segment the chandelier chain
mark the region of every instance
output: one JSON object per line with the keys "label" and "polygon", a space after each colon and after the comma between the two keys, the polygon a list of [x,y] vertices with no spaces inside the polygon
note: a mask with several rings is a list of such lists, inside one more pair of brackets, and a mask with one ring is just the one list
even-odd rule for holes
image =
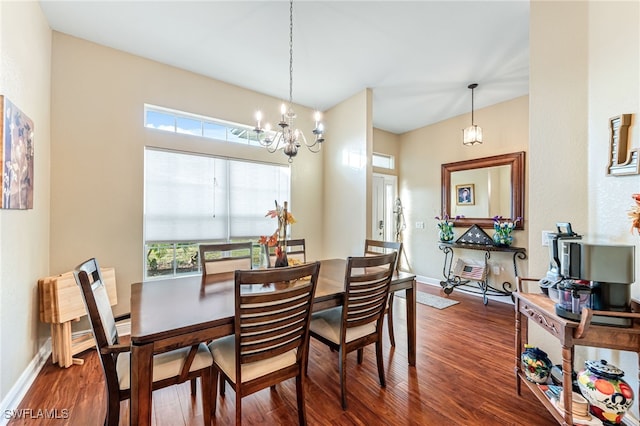
{"label": "chandelier chain", "polygon": [[292,105],[292,98],[293,76],[293,0],[290,0],[290,10],[289,43],[289,75],[290,79],[289,84],[289,109]]}
{"label": "chandelier chain", "polygon": [[257,140],[262,146],[266,147],[268,152],[273,153],[281,149],[285,155],[289,156],[288,160],[290,164],[298,153],[298,149],[304,144],[312,153],[318,153],[324,141],[324,128],[319,111],[315,112],[315,127],[312,132],[314,136],[313,142],[308,142],[305,137],[304,133],[295,127],[295,121],[296,115],[293,109],[293,0],[290,0],[289,15],[289,91],[288,108],[284,101],[282,104],[279,124],[280,130],[272,132],[269,123],[262,127],[262,113],[257,110],[256,117],[257,123],[254,129],[257,135]]}

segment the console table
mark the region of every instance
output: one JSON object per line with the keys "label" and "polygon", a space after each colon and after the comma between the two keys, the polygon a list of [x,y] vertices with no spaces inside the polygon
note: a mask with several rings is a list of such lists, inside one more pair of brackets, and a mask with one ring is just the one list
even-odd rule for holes
{"label": "console table", "polygon": [[[515,307],[515,369],[516,391],[519,396],[521,392],[521,382],[526,385],[561,425],[573,425],[571,392],[563,392],[563,398],[564,413],[558,411],[551,400],[546,397],[538,385],[527,380],[521,365],[520,357],[528,336],[528,319],[532,320],[561,342],[562,348],[563,389],[572,389],[572,381],[571,374],[573,370],[574,346],[578,345],[622,350],[640,353],[640,314],[636,313],[596,311],[584,308],[579,322],[563,318],[555,314],[554,302],[545,294],[522,293],[520,280],[537,281],[530,279],[519,279],[518,291],[513,292]],[[630,317],[635,319],[633,327],[625,328],[589,324],[593,315],[603,315],[623,317]],[[638,302],[634,300],[631,307],[637,312]]]}
{"label": "console table", "polygon": [[[512,259],[515,276],[517,277],[518,273],[516,259],[527,259],[526,249],[518,247],[508,246],[500,246],[477,244],[450,242],[439,242],[439,249],[443,251],[445,255],[443,270],[443,275],[445,280],[440,282],[446,294],[450,294],[455,287],[467,285],[474,280],[478,285],[477,289],[471,287],[462,289],[470,292],[482,294],[484,305],[488,303],[488,295],[499,296],[510,296],[513,291],[513,285],[507,281],[503,282],[501,289],[491,285],[487,276],[487,271],[488,263],[492,252],[502,252],[512,254]],[[476,277],[468,278],[470,276],[460,276],[452,271],[452,266],[454,255],[454,251],[459,249],[484,251],[484,271]]]}

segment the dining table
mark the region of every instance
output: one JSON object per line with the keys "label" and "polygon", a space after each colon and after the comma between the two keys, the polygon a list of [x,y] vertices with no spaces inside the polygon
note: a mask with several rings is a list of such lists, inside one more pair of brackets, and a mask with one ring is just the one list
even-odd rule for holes
{"label": "dining table", "polygon": [[[130,420],[132,425],[151,425],[152,397],[153,355],[233,334],[235,309],[234,272],[207,276],[207,281],[203,283],[201,274],[167,279],[157,279],[131,284],[131,379]],[[347,259],[322,260],[312,310],[316,312],[343,304]],[[390,292],[405,291],[406,304],[408,365],[416,365],[416,280],[414,274],[397,270],[392,277]],[[262,292],[271,290],[270,286],[252,285],[243,287],[242,292]]]}

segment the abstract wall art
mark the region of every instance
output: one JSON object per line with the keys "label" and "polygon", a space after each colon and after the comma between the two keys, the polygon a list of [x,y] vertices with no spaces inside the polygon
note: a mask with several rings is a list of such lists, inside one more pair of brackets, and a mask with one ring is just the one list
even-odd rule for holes
{"label": "abstract wall art", "polygon": [[1,209],[33,209],[34,161],[34,149],[33,142],[34,128],[33,121],[4,96],[0,94],[0,114],[1,120],[0,133],[1,137],[0,154],[2,161],[2,173],[0,180]]}

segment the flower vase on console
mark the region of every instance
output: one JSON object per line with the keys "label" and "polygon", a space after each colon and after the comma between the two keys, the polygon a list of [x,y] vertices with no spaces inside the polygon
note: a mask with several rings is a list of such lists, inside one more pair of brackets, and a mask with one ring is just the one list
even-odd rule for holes
{"label": "flower vase on console", "polygon": [[494,222],[494,230],[495,232],[492,238],[496,246],[503,247],[509,247],[513,242],[513,237],[511,234],[515,228],[516,224],[521,220],[520,216],[513,221],[509,220],[503,220],[502,216],[496,216],[493,218]]}
{"label": "flower vase on console", "polygon": [[445,213],[441,218],[437,216],[434,218],[438,221],[437,225],[439,229],[439,240],[442,242],[450,242],[454,240],[455,236],[453,228],[454,228],[454,221],[463,216],[457,216],[451,220],[448,215]]}

